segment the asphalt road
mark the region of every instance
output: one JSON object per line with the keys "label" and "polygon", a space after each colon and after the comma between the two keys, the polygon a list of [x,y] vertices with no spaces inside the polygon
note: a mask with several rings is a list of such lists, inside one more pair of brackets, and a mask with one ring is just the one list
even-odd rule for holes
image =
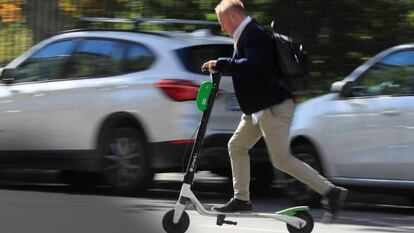
{"label": "asphalt road", "polygon": [[[138,196],[121,197],[112,195],[106,187],[95,187],[81,189],[62,184],[52,174],[18,175],[14,174],[13,178],[17,178],[18,182],[3,182],[0,186],[0,232],[9,233],[73,233],[128,233],[132,232],[147,233],[154,233],[163,232],[161,224],[163,214],[173,208],[179,194],[181,176],[177,174],[166,174],[157,176],[157,181],[151,190],[145,194]],[[314,232],[329,233],[335,232],[340,233],[358,232],[365,233],[382,233],[386,232],[401,233],[414,232],[414,209],[405,197],[371,194],[360,194],[356,193],[351,195],[349,203],[336,222],[330,225],[320,224],[322,210],[317,208],[310,211],[315,220]],[[242,233],[269,232],[287,232],[286,224],[268,219],[249,218],[231,219],[238,222],[237,226],[217,226],[214,218],[201,216],[193,210],[188,210],[191,222],[188,232],[198,233],[217,232],[238,232]],[[201,173],[198,177],[194,186],[195,193],[200,200],[208,208],[215,204],[220,204],[226,202],[230,196],[228,180],[223,178]],[[272,212],[294,205],[284,195],[280,188],[274,187],[265,194],[254,196],[253,201],[255,210],[259,212]]]}

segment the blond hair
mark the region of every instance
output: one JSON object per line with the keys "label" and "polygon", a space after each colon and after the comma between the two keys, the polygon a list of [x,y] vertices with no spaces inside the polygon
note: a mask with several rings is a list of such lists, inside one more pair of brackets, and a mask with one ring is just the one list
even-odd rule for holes
{"label": "blond hair", "polygon": [[246,15],[245,11],[244,6],[241,0],[223,0],[215,7],[216,14],[221,14],[229,10],[230,9],[232,9],[239,13],[243,15]]}

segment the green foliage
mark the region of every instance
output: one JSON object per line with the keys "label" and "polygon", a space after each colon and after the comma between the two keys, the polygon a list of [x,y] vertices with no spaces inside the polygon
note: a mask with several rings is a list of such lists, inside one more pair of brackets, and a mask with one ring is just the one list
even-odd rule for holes
{"label": "green foliage", "polygon": [[0,45],[0,65],[3,66],[22,53],[30,46],[32,42],[31,37],[31,31],[24,27],[20,24],[12,24],[10,25],[3,25],[0,29],[0,36],[1,40]]}
{"label": "green foliage", "polygon": [[[344,77],[359,65],[383,49],[402,43],[411,43],[413,37],[414,17],[414,1],[377,0],[364,1],[358,0],[254,0],[244,1],[247,13],[264,25],[270,25],[271,20],[276,20],[276,26],[280,33],[289,35],[302,42],[310,54],[312,79],[311,84],[313,93],[328,91],[331,83]],[[217,21],[214,9],[219,0],[188,0],[184,1],[168,0],[58,0],[61,13],[75,19],[84,16],[115,17],[129,18],[140,17],[151,17],[208,20]],[[21,18],[19,31],[10,32],[12,26],[2,26],[0,30],[0,62],[4,62],[27,48],[31,37],[28,30],[23,23],[25,19]],[[146,26],[145,29],[160,30],[166,29],[165,26]],[[180,30],[190,30],[191,28],[176,26],[167,29]],[[19,0],[19,4],[24,4],[27,0]],[[67,28],[74,27],[71,23]],[[17,36],[10,37],[10,33]]]}

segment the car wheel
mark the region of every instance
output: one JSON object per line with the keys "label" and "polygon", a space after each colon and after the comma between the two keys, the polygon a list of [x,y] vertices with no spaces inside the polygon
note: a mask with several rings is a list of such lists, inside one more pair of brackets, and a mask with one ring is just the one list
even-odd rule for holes
{"label": "car wheel", "polygon": [[134,128],[116,128],[110,132],[106,138],[102,142],[100,146],[102,155],[102,173],[105,183],[112,187],[115,192],[119,194],[135,194],[146,190],[150,184],[153,178],[153,174],[150,168],[149,157],[149,150],[148,145],[143,134]]}
{"label": "car wheel", "polygon": [[[303,183],[292,177],[286,174],[285,175],[286,189],[286,193],[290,199],[301,205],[313,205],[311,206],[319,205],[321,198],[319,194]],[[292,154],[299,159],[309,165],[314,169],[320,173],[321,173],[322,169],[319,159],[315,150],[311,145],[307,144],[303,144],[301,145],[297,145],[292,148]]]}

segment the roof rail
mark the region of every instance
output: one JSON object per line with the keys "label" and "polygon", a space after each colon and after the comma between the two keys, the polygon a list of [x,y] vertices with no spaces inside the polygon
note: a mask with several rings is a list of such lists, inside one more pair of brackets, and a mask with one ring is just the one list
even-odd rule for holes
{"label": "roof rail", "polygon": [[88,29],[80,28],[78,29],[71,29],[62,31],[57,34],[59,34],[75,32],[81,32],[100,31],[107,31],[114,32],[112,31],[122,32],[141,33],[145,34],[154,35],[165,37],[172,37],[167,34],[158,32],[146,31],[137,30],[119,29],[104,29],[94,28]]}
{"label": "roof rail", "polygon": [[217,22],[200,20],[174,19],[168,19],[146,18],[135,18],[131,19],[125,18],[117,18],[95,17],[85,17],[80,19],[81,24],[82,23],[91,23],[95,22],[108,23],[125,23],[134,24],[134,30],[138,30],[139,26],[144,23],[151,24],[157,24],[170,25],[172,24],[189,25],[215,26],[218,27],[221,25]]}

